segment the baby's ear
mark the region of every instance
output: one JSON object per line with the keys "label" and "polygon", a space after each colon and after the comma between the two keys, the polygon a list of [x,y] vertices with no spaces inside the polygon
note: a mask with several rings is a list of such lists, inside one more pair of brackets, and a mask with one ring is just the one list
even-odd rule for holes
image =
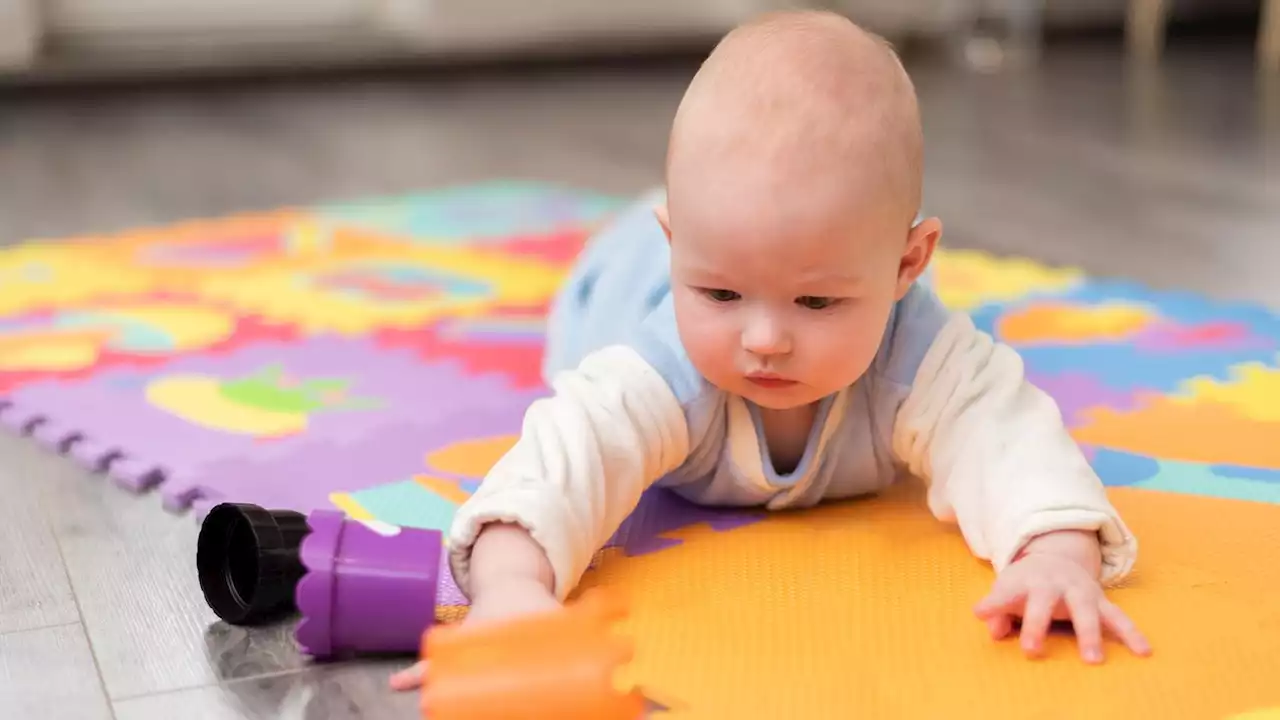
{"label": "baby's ear", "polygon": [[900,263],[897,291],[897,299],[902,299],[916,280],[922,275],[927,268],[942,232],[941,221],[934,216],[921,221],[912,227]]}
{"label": "baby's ear", "polygon": [[662,228],[669,243],[671,240],[671,233],[669,215],[668,209],[666,203],[662,203],[654,206],[654,214]]}

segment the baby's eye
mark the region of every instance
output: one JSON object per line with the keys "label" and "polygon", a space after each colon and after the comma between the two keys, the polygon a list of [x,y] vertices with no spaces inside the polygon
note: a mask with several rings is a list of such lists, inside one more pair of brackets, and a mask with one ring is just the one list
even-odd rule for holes
{"label": "baby's eye", "polygon": [[807,309],[818,310],[824,309],[836,304],[837,300],[835,298],[816,296],[803,296],[796,299],[796,303]]}
{"label": "baby's eye", "polygon": [[704,294],[713,301],[720,303],[726,303],[734,301],[740,298],[739,294],[730,290],[709,288],[703,290]]}

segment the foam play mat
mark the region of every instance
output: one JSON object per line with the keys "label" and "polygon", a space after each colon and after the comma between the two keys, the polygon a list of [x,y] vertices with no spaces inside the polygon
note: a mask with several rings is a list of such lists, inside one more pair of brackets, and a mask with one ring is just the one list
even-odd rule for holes
{"label": "foam play mat", "polygon": [[[936,260],[937,286],[944,301],[1023,353],[1029,375],[1053,396],[1141,542],[1138,571],[1114,596],[1152,639],[1155,656],[1139,661],[1112,643],[1104,667],[1083,666],[1069,637],[1054,637],[1047,659],[1028,661],[1014,642],[992,643],[970,609],[992,582],[991,570],[969,555],[958,532],[930,517],[915,483],[906,482],[882,497],[781,515],[695,508],[662,492],[650,493],[598,559],[583,583],[616,587],[630,599],[637,656],[628,673],[674,718],[1138,718],[1280,719],[1280,318],[1260,306],[1225,303],[973,252],[941,250]],[[168,509],[201,512],[223,500],[302,510],[334,506],[378,529],[411,526],[441,529],[518,432],[525,406],[545,392],[538,373],[546,305],[582,244],[630,200],[537,183],[496,182],[404,196],[197,221],[106,236],[30,242],[0,253],[0,421],[134,492],[155,491]],[[441,616],[447,620],[465,613],[463,597],[446,581]]]}

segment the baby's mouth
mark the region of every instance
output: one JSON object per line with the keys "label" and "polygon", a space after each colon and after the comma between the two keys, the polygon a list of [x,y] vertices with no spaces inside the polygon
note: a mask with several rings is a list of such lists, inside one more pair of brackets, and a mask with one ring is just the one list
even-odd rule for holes
{"label": "baby's mouth", "polygon": [[790,387],[796,385],[796,381],[789,379],[777,374],[771,373],[750,373],[745,377],[748,381],[760,387],[771,389],[780,389]]}

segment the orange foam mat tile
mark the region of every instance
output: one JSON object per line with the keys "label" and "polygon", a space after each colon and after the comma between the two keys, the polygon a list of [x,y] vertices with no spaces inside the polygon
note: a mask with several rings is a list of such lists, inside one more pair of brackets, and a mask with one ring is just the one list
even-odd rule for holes
{"label": "orange foam mat tile", "polygon": [[1072,637],[1054,635],[1042,660],[1025,659],[1016,640],[993,642],[970,609],[989,589],[993,572],[970,554],[957,531],[928,514],[920,488],[906,484],[880,498],[791,513],[725,533],[698,526],[678,533],[684,542],[661,553],[628,557],[608,553],[584,581],[584,588],[605,585],[631,597],[632,614],[623,626],[639,644],[628,678],[672,700],[671,720],[769,718],[1138,718],[1235,718],[1280,708],[1280,506],[1125,488],[1108,491],[1141,541],[1139,566],[1128,583],[1110,593],[1150,637],[1156,652],[1148,659],[1135,658],[1113,640],[1104,666],[1089,666],[1080,661]]}

